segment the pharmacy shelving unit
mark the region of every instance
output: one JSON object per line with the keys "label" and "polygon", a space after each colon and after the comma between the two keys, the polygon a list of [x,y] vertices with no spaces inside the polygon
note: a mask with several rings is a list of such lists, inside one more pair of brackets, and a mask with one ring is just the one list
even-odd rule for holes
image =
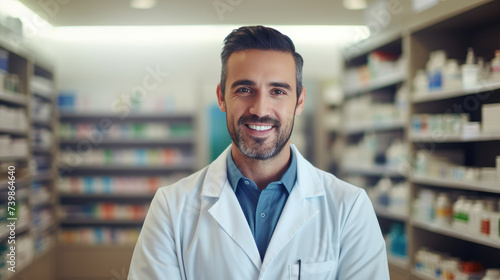
{"label": "pharmacy shelving unit", "polygon": [[[460,64],[464,63],[468,47],[473,48],[477,56],[489,61],[493,58],[495,50],[500,49],[500,41],[499,37],[500,21],[496,13],[500,7],[500,1],[484,1],[481,5],[442,19],[432,25],[421,25],[409,34],[410,77],[414,78],[419,68],[423,70],[431,52],[437,50],[444,50],[449,58],[458,60]],[[494,268],[499,266],[500,252],[500,238],[494,239],[473,232],[457,230],[450,225],[439,225],[432,222],[419,220],[414,214],[410,223],[411,227],[410,236],[412,252],[424,247],[447,253],[465,260],[479,260],[485,268]],[[426,114],[466,113],[472,122],[482,122],[481,108],[484,104],[500,103],[500,83],[489,81],[485,78],[480,80],[478,86],[468,89],[459,88],[439,90],[423,94],[414,90],[411,95],[411,115]],[[481,168],[495,166],[495,156],[500,155],[500,133],[486,133],[461,134],[433,133],[425,135],[409,133],[413,152],[424,151],[432,155],[447,150],[464,150],[464,160],[462,165]],[[413,200],[422,189],[447,193],[453,202],[459,194],[469,197],[500,198],[500,189],[497,182],[473,180],[455,180],[433,176],[429,174],[415,173],[411,175]],[[412,276],[418,279],[437,279],[416,271],[412,265]]]}
{"label": "pharmacy shelving unit", "polygon": [[[7,265],[3,266],[0,279],[54,279],[56,274],[56,253],[55,244],[58,227],[55,212],[57,194],[54,185],[54,173],[50,164],[43,174],[38,172],[36,163],[34,159],[36,155],[44,154],[50,158],[54,157],[55,147],[32,145],[37,137],[34,131],[39,127],[53,131],[56,126],[56,120],[54,116],[54,103],[55,91],[53,87],[44,91],[38,91],[36,82],[42,75],[45,82],[52,85],[54,77],[53,70],[48,64],[31,52],[18,45],[14,45],[7,41],[0,40],[0,52],[6,54],[8,70],[3,75],[0,91],[0,104],[1,110],[0,135],[3,139],[0,150],[1,177],[0,182],[1,203],[2,211],[7,210],[7,198],[10,185],[6,176],[8,166],[15,166],[15,199],[18,215],[16,223],[15,239],[16,253],[16,273],[6,271]],[[45,112],[48,117],[42,121],[33,112],[34,107],[33,99],[40,98],[41,93],[47,106],[50,110]],[[2,247],[2,258],[7,255],[3,252],[7,239],[11,234],[3,231],[0,236]],[[43,183],[43,194],[40,190],[40,183]],[[5,226],[2,216],[2,230]]]}
{"label": "pharmacy shelving unit", "polygon": [[[334,102],[326,103],[320,109],[326,111],[318,113],[326,116],[323,118],[318,118],[322,123],[323,130],[322,128],[317,138],[324,139],[326,138],[324,145],[317,145],[323,148],[318,148],[317,155],[319,162],[317,162],[318,167],[325,169],[334,174],[337,174],[339,169],[339,153],[337,152],[338,148],[343,144],[343,138],[341,134],[340,120],[341,118],[341,110],[340,103]],[[324,153],[326,149],[327,153]]]}
{"label": "pharmacy shelving unit", "polygon": [[[387,229],[387,221],[405,222],[408,241],[408,257],[407,261],[389,256],[389,266],[392,279],[404,279],[437,280],[436,276],[425,273],[415,268],[417,250],[425,247],[464,260],[473,260],[481,262],[485,268],[500,267],[500,240],[484,237],[479,234],[458,230],[451,226],[420,220],[417,216],[413,207],[421,190],[426,189],[450,194],[452,201],[459,195],[500,199],[500,188],[497,182],[482,180],[454,180],[417,172],[416,152],[423,149],[432,154],[448,150],[464,150],[464,165],[469,167],[488,168],[495,167],[495,157],[500,154],[500,133],[452,134],[413,134],[411,125],[412,115],[424,114],[467,113],[470,117],[470,121],[481,122],[481,105],[492,103],[500,103],[500,83],[496,81],[481,81],[477,87],[467,89],[457,88],[433,91],[428,93],[416,92],[413,88],[414,78],[419,69],[424,69],[431,53],[436,50],[444,50],[449,58],[457,59],[461,65],[465,60],[465,56],[469,47],[473,48],[477,56],[484,57],[485,61],[490,61],[494,55],[494,51],[500,49],[500,21],[498,15],[500,8],[500,1],[476,0],[472,1],[439,1],[436,6],[419,13],[414,12],[406,13],[403,21],[393,18],[399,26],[391,25],[383,31],[363,42],[361,47],[354,45],[355,52],[347,49],[345,68],[366,64],[366,55],[375,50],[399,50],[406,60],[406,75],[396,75],[380,81],[371,81],[363,83],[349,83],[345,88],[346,101],[353,96],[373,91],[383,86],[392,86],[399,83],[407,85],[409,93],[408,110],[409,121],[405,123],[394,123],[394,127],[385,126],[394,131],[399,124],[409,148],[409,159],[405,168],[391,169],[355,164],[344,164],[341,175],[349,179],[349,173],[356,173],[362,176],[402,176],[409,182],[410,190],[407,216],[392,212],[374,205],[383,231]],[[369,133],[377,133],[384,129],[373,125],[364,128],[360,126],[351,126],[344,130],[348,138],[356,139],[354,135]],[[406,12],[412,8],[404,6]]]}
{"label": "pharmacy shelving unit", "polygon": [[[61,232],[77,231],[75,236],[65,234],[60,247],[60,280],[84,277],[91,279],[110,279],[114,277],[124,277],[127,273],[137,234],[144,220],[145,212],[153,197],[155,189],[172,182],[196,170],[195,154],[196,146],[196,121],[194,115],[186,113],[155,114],[151,113],[131,113],[126,115],[88,112],[60,112],[60,168],[61,184],[68,187],[60,189],[61,219]],[[157,150],[172,149],[181,152],[181,161],[162,162],[157,159],[153,163],[149,162],[151,158],[161,156],[151,154],[151,150]],[[124,243],[114,239],[99,240],[99,234],[105,235],[102,228],[114,231],[136,231],[135,238],[129,238]],[[139,215],[118,214],[102,215],[107,205],[112,208],[127,207],[132,205],[143,210]],[[89,158],[106,155],[131,150],[135,152],[118,160],[89,162]],[[99,179],[112,182],[107,190],[97,188]],[[168,183],[156,181],[153,186],[148,182],[149,178],[167,177]],[[155,131],[162,130],[161,134],[149,135],[147,125],[155,125]],[[132,178],[138,182],[133,187],[124,188],[127,178]],[[87,238],[79,239],[78,230],[86,231]],[[73,160],[63,156],[68,151],[73,151]],[[172,132],[173,127],[180,127],[176,134]],[[111,263],[102,263],[102,259],[110,260]],[[67,211],[77,211],[69,216]],[[94,183],[84,183],[91,179]],[[114,238],[119,239],[118,233]],[[140,153],[143,157],[137,158]],[[97,255],[101,258],[91,257]]]}
{"label": "pharmacy shelving unit", "polygon": [[[339,175],[345,179],[361,186],[368,190],[383,178],[388,178],[394,183],[407,182],[408,171],[398,165],[389,164],[384,157],[376,159],[376,154],[385,154],[390,143],[396,139],[407,145],[407,135],[408,119],[407,112],[401,112],[405,115],[388,117],[383,116],[379,121],[376,116],[370,115],[359,118],[354,121],[352,119],[363,113],[349,112],[347,107],[343,115],[341,133],[347,147],[357,145],[368,135],[378,142],[372,155],[361,160],[351,161],[353,157],[346,152],[342,157]],[[355,71],[370,71],[370,78],[364,78],[358,77],[356,82],[344,85],[344,109],[349,102],[355,103],[349,106],[356,105],[361,98],[370,98],[370,107],[382,104],[397,112],[396,105],[396,94],[398,90],[404,89],[407,78],[406,71],[406,65],[403,58],[403,39],[401,33],[392,33],[385,38],[364,48],[355,47],[359,51],[354,54],[346,49],[346,61],[344,66],[347,73]],[[373,202],[383,233],[387,234],[394,223],[408,224],[409,218],[406,213],[392,211],[385,205],[380,205],[375,198]],[[368,66],[369,56],[375,51],[393,56],[393,61],[399,60],[398,66],[394,66],[393,71],[387,71],[376,69],[368,69],[375,66]],[[409,262],[407,257],[388,255],[391,274],[391,279],[406,278],[409,274]],[[346,77],[344,81],[353,81],[353,77]],[[371,109],[365,108],[364,112]]]}

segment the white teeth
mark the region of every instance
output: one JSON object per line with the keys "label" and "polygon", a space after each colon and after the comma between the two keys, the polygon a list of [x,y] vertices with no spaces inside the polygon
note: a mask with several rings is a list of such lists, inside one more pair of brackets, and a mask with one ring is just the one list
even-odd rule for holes
{"label": "white teeth", "polygon": [[254,130],[261,131],[268,130],[272,128],[272,126],[262,126],[252,125],[248,125],[249,128]]}

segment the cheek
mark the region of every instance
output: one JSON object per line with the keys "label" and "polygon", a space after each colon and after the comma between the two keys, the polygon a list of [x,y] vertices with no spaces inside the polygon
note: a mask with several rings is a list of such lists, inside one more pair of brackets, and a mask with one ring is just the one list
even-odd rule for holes
{"label": "cheek", "polygon": [[294,118],[295,116],[295,106],[287,106],[287,107],[280,111],[280,118],[286,120],[290,120]]}
{"label": "cheek", "polygon": [[231,116],[231,118],[238,119],[240,116],[245,114],[245,107],[239,104],[234,103],[236,104],[231,104],[231,105],[232,106],[228,107],[227,114]]}
{"label": "cheek", "polygon": [[230,110],[229,109],[226,113],[226,115],[227,123],[233,126],[237,125],[238,121],[238,116],[234,114],[234,111]]}

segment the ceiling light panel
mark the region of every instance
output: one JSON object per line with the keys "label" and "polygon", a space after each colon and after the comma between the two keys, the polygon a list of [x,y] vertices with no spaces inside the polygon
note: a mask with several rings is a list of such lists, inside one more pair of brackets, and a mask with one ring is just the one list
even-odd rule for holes
{"label": "ceiling light panel", "polygon": [[130,5],[132,8],[139,9],[149,9],[153,8],[156,4],[156,0],[131,0]]}

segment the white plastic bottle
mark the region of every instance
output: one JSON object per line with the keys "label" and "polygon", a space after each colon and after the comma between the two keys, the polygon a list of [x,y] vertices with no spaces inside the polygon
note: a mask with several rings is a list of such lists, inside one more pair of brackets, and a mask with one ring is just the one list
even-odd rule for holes
{"label": "white plastic bottle", "polygon": [[419,221],[423,221],[423,212],[421,208],[422,204],[421,203],[421,199],[418,195],[413,201],[412,208],[412,212],[413,218]]}
{"label": "white plastic bottle", "polygon": [[447,194],[443,192],[438,195],[438,197],[436,201],[435,214],[435,218],[436,224],[444,226],[449,226],[451,222],[452,213],[452,209],[450,201]]}
{"label": "white plastic bottle", "polygon": [[421,207],[423,211],[424,214],[423,219],[424,222],[434,223],[435,221],[435,215],[436,197],[435,192],[431,190],[427,189],[423,189],[422,188],[420,197],[421,199]]}
{"label": "white plastic bottle", "polygon": [[480,214],[480,231],[481,235],[485,237],[489,237],[491,232],[491,227],[492,221],[491,223],[492,214],[494,211],[494,205],[495,201],[490,199],[486,200],[485,201],[485,207],[484,211]]}
{"label": "white plastic bottle", "polygon": [[452,208],[453,214],[452,227],[456,229],[454,230],[460,231],[464,231],[465,225],[463,214],[463,208],[465,200],[465,196],[459,196],[459,198],[454,202]]}
{"label": "white plastic bottle", "polygon": [[491,212],[490,215],[490,239],[497,242],[500,242],[500,212]]}
{"label": "white plastic bottle", "polygon": [[484,201],[482,200],[475,200],[475,201],[471,209],[470,219],[469,232],[471,234],[475,235],[479,235],[481,232],[481,226],[480,219],[482,214],[485,210]]}
{"label": "white plastic bottle", "polygon": [[494,82],[499,82],[500,80],[500,50],[496,50],[494,59],[491,62],[491,80]]}
{"label": "white plastic bottle", "polygon": [[463,88],[466,89],[470,89],[476,87],[478,82],[479,69],[479,65],[475,64],[475,59],[474,52],[472,48],[469,48],[467,52],[466,61],[466,62],[462,67],[462,80]]}
{"label": "white plastic bottle", "polygon": [[486,271],[486,275],[481,279],[483,280],[500,280],[500,269],[487,269]]}
{"label": "white plastic bottle", "polygon": [[473,203],[473,201],[471,200],[465,199],[463,205],[462,209],[463,221],[463,226],[462,231],[467,233],[470,231],[471,225],[471,211]]}
{"label": "white plastic bottle", "polygon": [[[496,165],[497,177],[497,181],[499,181],[500,183],[500,155],[498,156],[496,156]],[[500,76],[500,73],[499,74]]]}

